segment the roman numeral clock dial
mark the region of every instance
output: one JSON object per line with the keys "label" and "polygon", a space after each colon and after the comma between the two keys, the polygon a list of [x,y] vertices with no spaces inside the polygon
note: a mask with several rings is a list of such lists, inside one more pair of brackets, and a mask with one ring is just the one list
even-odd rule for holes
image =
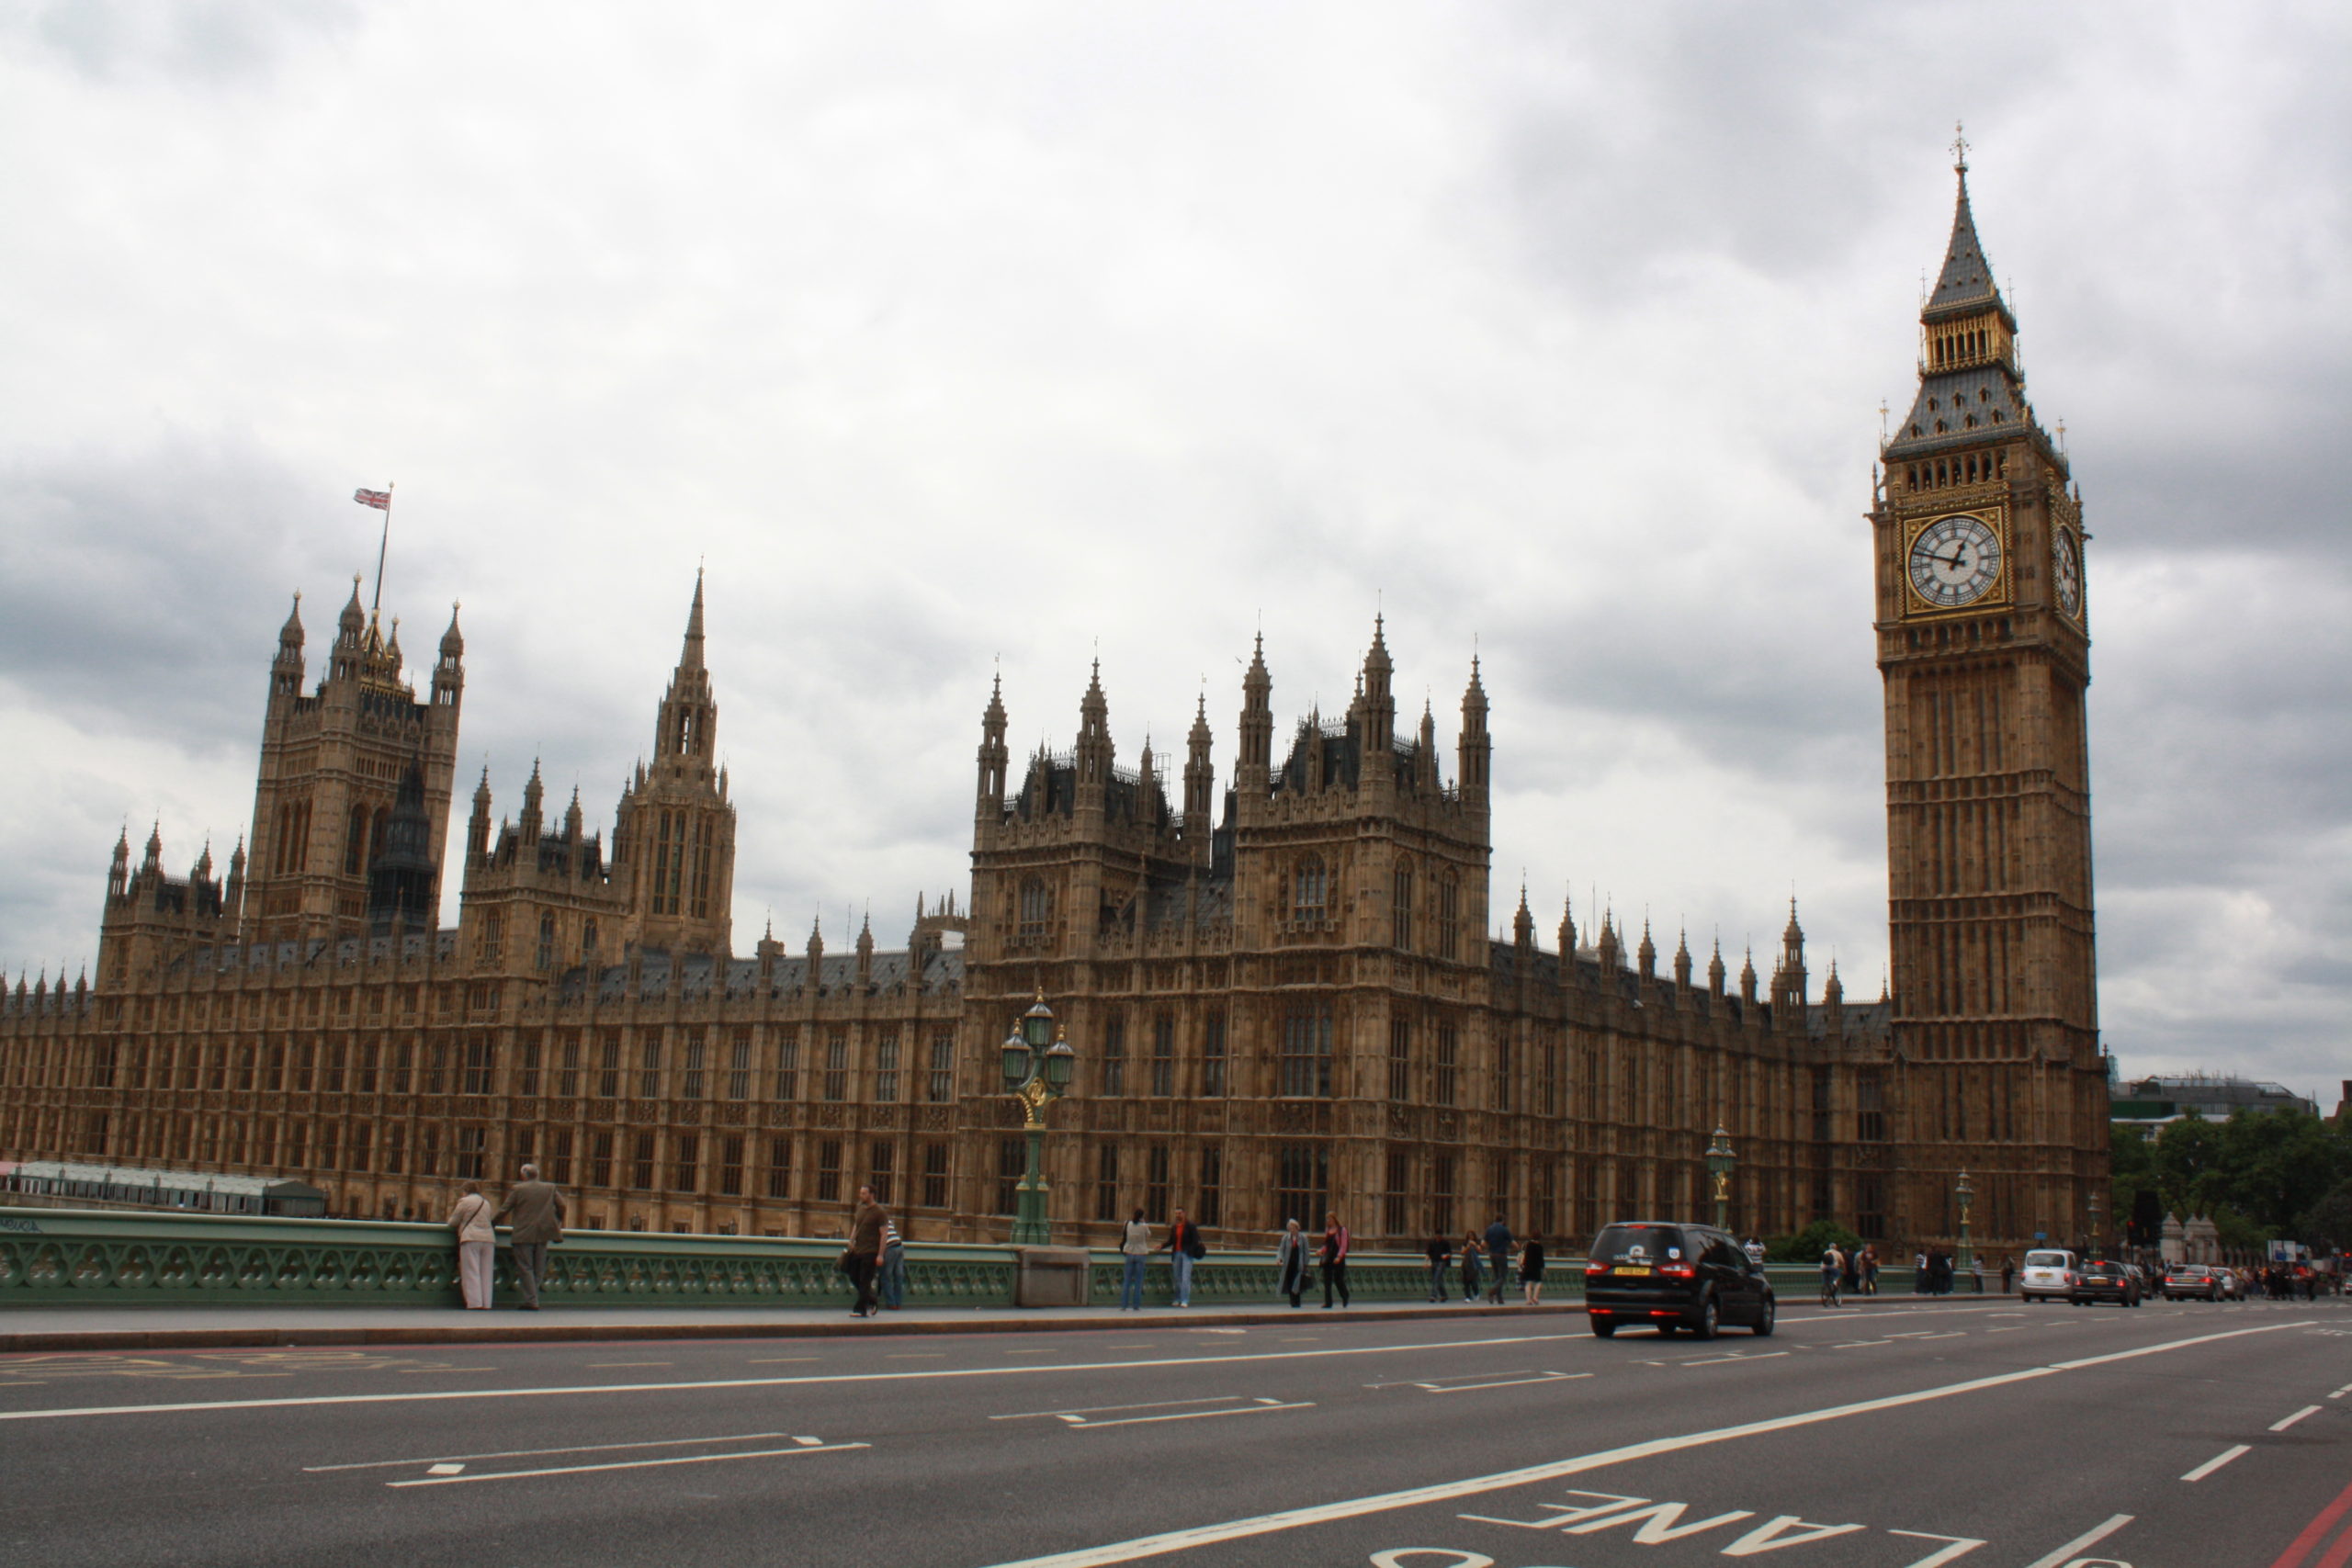
{"label": "roman numeral clock dial", "polygon": [[2003,565],[2003,549],[1998,533],[1985,519],[1964,513],[1939,518],[1926,525],[1914,538],[1908,556],[1907,573],[1912,591],[1926,605],[1939,609],[1960,608],[1982,599],[1999,581]]}

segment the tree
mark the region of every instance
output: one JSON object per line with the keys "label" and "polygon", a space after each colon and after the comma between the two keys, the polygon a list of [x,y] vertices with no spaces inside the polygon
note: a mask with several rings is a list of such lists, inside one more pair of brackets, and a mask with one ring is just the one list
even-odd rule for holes
{"label": "tree", "polygon": [[2298,1218],[2293,1237],[2317,1249],[2324,1248],[2334,1251],[2352,1250],[2352,1179],[2344,1180],[2330,1190]]}
{"label": "tree", "polygon": [[1816,1263],[1832,1244],[1849,1255],[1863,1244],[1861,1237],[1832,1220],[1817,1220],[1792,1236],[1773,1238],[1767,1246],[1767,1257],[1770,1261],[1788,1263]]}

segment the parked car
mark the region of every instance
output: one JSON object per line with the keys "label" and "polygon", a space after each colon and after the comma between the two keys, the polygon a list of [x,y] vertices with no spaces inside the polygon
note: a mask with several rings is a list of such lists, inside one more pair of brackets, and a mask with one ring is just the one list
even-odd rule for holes
{"label": "parked car", "polygon": [[1701,1339],[1713,1338],[1722,1325],[1746,1326],[1759,1337],[1772,1333],[1777,1311],[1774,1292],[1760,1266],[1751,1261],[1732,1236],[1708,1226],[1672,1222],[1630,1221],[1607,1224],[1594,1239],[1586,1269],[1585,1294],[1589,1323],[1594,1335],[1608,1338],[1624,1325],[1655,1326],[1663,1337],[1687,1330]]}
{"label": "parked car", "polygon": [[2029,1303],[2042,1300],[2071,1300],[2075,1287],[2078,1258],[2070,1249],[2037,1248],[2026,1252],[2018,1291],[2022,1302]]}
{"label": "parked car", "polygon": [[2133,1270],[2127,1265],[2109,1259],[2090,1259],[2081,1264],[2070,1301],[2077,1306],[2110,1300],[2122,1307],[2137,1307],[2141,1302],[2141,1291]]}
{"label": "parked car", "polygon": [[2222,1300],[2222,1284],[2210,1266],[2191,1264],[2166,1264],[2163,1280],[2163,1294],[2167,1301],[2193,1297],[2211,1302]]}

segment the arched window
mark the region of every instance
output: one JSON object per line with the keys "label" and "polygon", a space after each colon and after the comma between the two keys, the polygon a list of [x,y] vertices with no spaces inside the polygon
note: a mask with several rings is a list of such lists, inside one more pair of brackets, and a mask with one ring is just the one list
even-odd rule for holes
{"label": "arched window", "polygon": [[1319,857],[1309,855],[1296,863],[1293,877],[1292,919],[1298,920],[1319,920],[1325,918],[1327,909],[1328,880],[1326,869]]}
{"label": "arched window", "polygon": [[365,869],[369,829],[369,815],[365,806],[354,806],[349,815],[344,869],[345,874],[357,874]]}
{"label": "arched window", "polygon": [[1043,940],[1052,920],[1053,900],[1051,890],[1042,879],[1035,876],[1025,879],[1020,889],[1018,906],[1018,933],[1023,941]]}

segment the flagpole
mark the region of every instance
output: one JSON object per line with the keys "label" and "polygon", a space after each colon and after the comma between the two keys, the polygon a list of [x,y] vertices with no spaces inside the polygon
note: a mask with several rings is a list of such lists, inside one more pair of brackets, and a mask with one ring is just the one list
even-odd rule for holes
{"label": "flagpole", "polygon": [[385,493],[386,503],[383,509],[384,515],[379,541],[379,553],[378,577],[370,606],[371,621],[375,618],[380,608],[380,592],[388,546],[389,520],[393,486],[392,482],[388,481]]}

